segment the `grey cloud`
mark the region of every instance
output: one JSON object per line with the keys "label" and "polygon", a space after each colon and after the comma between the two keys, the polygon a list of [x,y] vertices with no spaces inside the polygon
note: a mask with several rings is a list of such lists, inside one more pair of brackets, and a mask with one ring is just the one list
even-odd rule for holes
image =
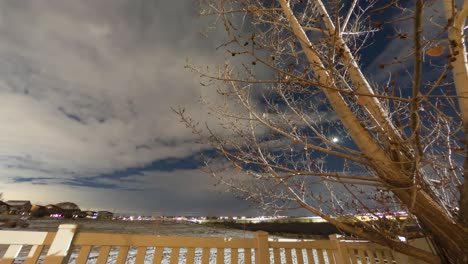
{"label": "grey cloud", "polygon": [[[7,189],[4,195],[20,195],[28,182],[17,185],[9,184],[10,180],[20,176],[24,179],[46,177],[68,182],[78,177],[88,177],[131,167],[142,166],[155,160],[173,157],[178,158],[188,156],[205,148],[194,143],[192,134],[180,124],[170,107],[185,106],[196,116],[205,116],[205,111],[195,101],[202,94],[209,97],[215,91],[207,90],[201,91],[197,77],[184,68],[187,57],[203,64],[215,64],[220,58],[210,54],[216,45],[215,40],[202,38],[198,31],[202,29],[205,22],[197,17],[193,1],[107,0],[90,1],[24,0],[24,1],[0,1],[0,103],[3,107],[0,111],[0,159],[16,156],[29,158],[15,160],[0,166],[0,189]],[[90,192],[95,199],[101,199],[103,194]],[[197,177],[207,177],[200,173]]]}
{"label": "grey cloud", "polygon": [[[99,187],[91,187],[86,184],[72,183],[62,184],[58,182],[51,184],[36,186],[27,183],[29,182],[42,183],[54,179],[44,178],[28,178],[18,179],[17,186],[14,190],[6,192],[6,197],[18,197],[27,193],[31,194],[27,197],[37,203],[45,204],[71,200],[76,202],[83,209],[105,209],[120,212],[134,213],[179,215],[188,214],[204,215],[209,214],[219,215],[224,214],[246,214],[253,213],[246,202],[239,200],[217,188],[212,187],[213,182],[210,178],[204,177],[204,173],[199,170],[189,170],[185,171],[177,171],[173,173],[165,172],[160,173],[150,172],[140,175],[127,177],[130,181],[121,182],[105,179],[98,179]],[[118,192],[113,188],[119,185]],[[39,187],[41,191],[37,191]]]}

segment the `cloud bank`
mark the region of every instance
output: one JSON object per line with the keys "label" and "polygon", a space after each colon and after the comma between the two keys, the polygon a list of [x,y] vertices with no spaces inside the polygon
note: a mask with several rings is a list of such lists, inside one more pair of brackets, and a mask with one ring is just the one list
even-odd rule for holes
{"label": "cloud bank", "polygon": [[[191,209],[198,212],[216,210],[223,207],[222,201],[232,204],[239,203],[231,197],[221,194],[211,186],[208,176],[197,170],[196,162],[185,168],[186,160],[204,149],[194,143],[191,133],[181,125],[169,107],[186,106],[194,115],[204,116],[205,112],[196,101],[201,95],[210,96],[214,91],[202,90],[195,75],[184,69],[187,57],[203,64],[214,64],[217,59],[211,54],[216,44],[213,39],[203,38],[198,32],[205,25],[196,15],[195,6],[189,1],[111,0],[88,1],[27,0],[0,2],[0,109],[0,190],[7,199],[30,199],[37,202],[58,202],[72,200],[86,207],[103,207],[124,210],[184,212]],[[242,211],[246,208],[244,204],[235,208]]]}

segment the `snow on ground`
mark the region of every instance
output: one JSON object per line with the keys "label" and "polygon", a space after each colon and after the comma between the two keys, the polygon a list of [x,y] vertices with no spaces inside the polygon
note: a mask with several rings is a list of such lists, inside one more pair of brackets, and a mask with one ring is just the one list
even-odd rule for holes
{"label": "snow on ground", "polygon": [[129,234],[143,234],[150,235],[173,236],[188,236],[211,237],[222,237],[245,238],[249,238],[253,237],[253,232],[245,230],[231,229],[204,225],[188,222],[164,221],[160,220],[146,221],[131,221],[109,220],[64,220],[42,219],[36,220],[28,220],[29,226],[22,228],[3,228],[3,230],[30,231],[41,231],[56,232],[60,224],[74,224],[78,225],[78,232],[110,233]]}
{"label": "snow on ground", "polygon": [[59,224],[78,224],[78,231],[85,232],[112,233],[129,234],[144,234],[151,235],[174,236],[190,236],[213,237],[221,237],[248,238],[253,237],[253,232],[245,230],[228,229],[224,228],[213,227],[187,222],[163,221],[159,220],[149,221],[128,221],[106,220],[31,220],[28,228],[14,229],[17,230],[44,231],[57,231]]}

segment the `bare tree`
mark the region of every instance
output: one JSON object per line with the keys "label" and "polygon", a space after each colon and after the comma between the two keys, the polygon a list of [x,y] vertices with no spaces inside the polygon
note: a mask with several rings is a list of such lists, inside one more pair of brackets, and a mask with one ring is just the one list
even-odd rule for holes
{"label": "bare tree", "polygon": [[[322,217],[346,232],[432,263],[468,263],[468,190],[463,178],[468,172],[467,145],[468,139],[468,76],[465,43],[465,21],[468,14],[468,1],[457,10],[453,1],[443,1],[445,12],[438,12],[437,1],[415,1],[414,6],[403,6],[398,1],[355,0],[351,1],[291,0],[262,1],[258,0],[207,0],[200,2],[201,14],[213,16],[227,33],[228,41],[219,46],[228,56],[225,64],[213,71],[203,67],[189,66],[206,81],[202,85],[215,87],[223,100],[206,103],[217,118],[219,126],[200,126],[182,110],[178,111],[186,125],[224,155],[224,161],[217,158],[207,162],[213,175],[238,195],[272,209],[302,208]],[[381,215],[405,210],[437,248],[436,254],[412,247],[397,238],[405,234],[407,222]],[[362,64],[371,59],[359,60],[376,50],[381,52],[377,39],[384,29],[389,41],[398,41],[409,50],[388,61],[379,62],[378,68],[363,72]],[[354,217],[349,222],[335,216],[366,214],[374,221],[367,221]]]}

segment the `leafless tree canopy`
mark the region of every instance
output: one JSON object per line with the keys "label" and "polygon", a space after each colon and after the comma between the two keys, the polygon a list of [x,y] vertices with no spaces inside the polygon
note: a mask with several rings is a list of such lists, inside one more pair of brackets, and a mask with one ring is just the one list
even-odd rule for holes
{"label": "leafless tree canopy", "polygon": [[[300,207],[322,217],[347,232],[391,247],[433,263],[446,262],[461,263],[468,260],[468,227],[467,189],[462,176],[467,172],[466,151],[468,124],[468,81],[464,30],[468,7],[465,3],[457,9],[452,1],[416,1],[407,6],[395,1],[356,0],[352,1],[290,0],[263,1],[257,0],[207,0],[199,2],[201,15],[211,16],[215,27],[223,27],[229,39],[219,45],[218,51],[225,52],[226,62],[216,68],[190,65],[191,69],[203,78],[202,84],[218,91],[220,100],[205,102],[218,121],[216,126],[200,126],[181,110],[177,111],[186,125],[223,155],[206,162],[210,172],[233,192],[266,208],[280,210]],[[425,234],[439,248],[436,254],[413,248],[398,241],[397,235],[405,235],[407,221],[387,219],[380,214],[408,211],[410,219],[418,224]],[[366,214],[378,220],[352,224],[335,216]],[[397,54],[383,54],[382,38],[401,47]]]}

